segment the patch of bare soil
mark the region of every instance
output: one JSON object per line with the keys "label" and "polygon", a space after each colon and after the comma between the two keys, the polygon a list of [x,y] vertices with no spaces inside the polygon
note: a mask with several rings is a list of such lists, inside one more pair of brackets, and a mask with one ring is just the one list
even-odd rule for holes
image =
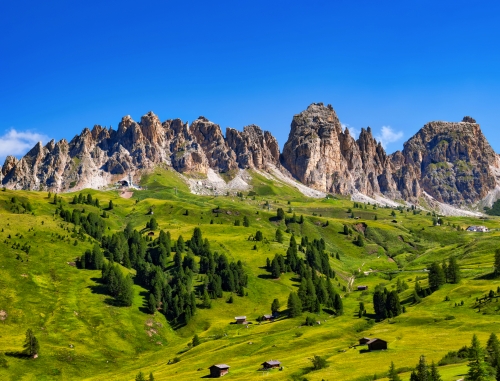
{"label": "patch of bare soil", "polygon": [[127,199],[129,199],[133,196],[133,192],[129,191],[123,191],[120,193],[120,197]]}
{"label": "patch of bare soil", "polygon": [[3,310],[0,310],[0,321],[2,321],[6,320],[7,316],[7,312]]}

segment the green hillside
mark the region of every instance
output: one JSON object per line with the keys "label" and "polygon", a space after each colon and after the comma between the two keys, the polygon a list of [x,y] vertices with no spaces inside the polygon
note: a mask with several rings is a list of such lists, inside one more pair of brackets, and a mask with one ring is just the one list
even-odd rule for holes
{"label": "green hillside", "polygon": [[[136,191],[131,199],[121,198],[118,191],[82,191],[82,202],[72,203],[81,192],[60,194],[57,201],[46,192],[0,191],[0,380],[133,380],[139,371],[154,374],[155,380],[194,380],[209,376],[209,365],[224,363],[231,366],[228,380],[246,380],[266,377],[276,380],[363,380],[384,379],[392,360],[403,372],[400,376],[406,381],[421,355],[437,363],[449,352],[469,344],[475,333],[484,347],[491,332],[497,332],[500,306],[497,296],[500,279],[493,276],[495,250],[500,247],[499,219],[493,216],[483,219],[460,217],[442,217],[441,225],[433,226],[439,216],[402,207],[395,209],[355,203],[344,197],[336,196],[323,199],[309,199],[286,185],[253,173],[253,191],[217,197],[192,195],[176,172],[158,169],[142,179],[146,190]],[[196,308],[193,316],[167,319],[158,300],[158,310],[152,314],[148,304],[152,287],[146,286],[133,264],[128,268],[125,260],[118,261],[122,275],[134,277],[134,295],[130,306],[119,305],[101,279],[101,270],[79,269],[78,258],[100,245],[108,267],[112,235],[125,230],[128,225],[145,244],[145,261],[161,262],[162,279],[173,286],[176,279],[175,248],[180,235],[187,244],[197,227],[208,242],[210,254],[225,255],[229,264],[240,261],[247,278],[246,287],[223,292],[223,297],[210,299],[211,308],[203,308],[203,294],[209,275],[194,272],[185,286],[187,294],[194,293]],[[334,274],[318,269],[308,271],[313,278],[330,283],[342,301],[343,313],[323,303],[320,312],[304,311],[299,317],[287,318],[287,301],[291,292],[300,292],[300,276],[289,269],[276,279],[265,265],[278,254],[286,256],[292,234],[299,245],[298,256],[306,261],[307,246],[300,243],[316,241]],[[462,277],[458,283],[447,282],[426,297],[428,269],[433,262],[441,263],[456,258]],[[395,317],[377,318],[372,301],[375,289],[397,293],[404,312]],[[39,358],[30,359],[21,354],[27,329],[32,329],[40,344]],[[102,225],[99,232],[92,232],[82,223],[66,222],[60,211],[75,211],[83,222],[92,213]],[[457,380],[467,372],[466,362],[439,367],[443,380]],[[356,346],[358,339],[364,336],[388,341],[388,350],[368,352],[365,346]],[[271,313],[271,304],[275,298],[281,303],[280,316],[273,322],[257,322],[262,315]],[[190,242],[178,255],[196,260],[195,269],[202,263],[205,254],[193,255]],[[282,362],[283,369],[260,372],[260,364],[273,358]],[[160,231],[169,232],[171,249],[164,257],[161,253]],[[313,370],[311,360],[316,355],[327,359],[328,368]],[[488,233],[475,233],[463,231],[468,225],[484,225],[492,230]],[[232,324],[235,316],[247,316],[248,325]],[[413,299],[416,281],[422,290],[419,304]],[[195,333],[202,342],[193,348],[190,343]],[[366,314],[360,317],[358,313],[360,302],[364,303]],[[152,218],[159,224],[153,230],[146,228]],[[282,243],[275,241],[278,227],[283,233]],[[278,207],[284,211],[285,219],[277,219]],[[356,291],[359,285],[368,285],[368,291]],[[307,316],[315,323],[311,326],[304,325]],[[258,231],[262,233],[263,241],[254,240]],[[491,289],[495,296],[484,299]],[[86,203],[89,194],[93,203]]]}

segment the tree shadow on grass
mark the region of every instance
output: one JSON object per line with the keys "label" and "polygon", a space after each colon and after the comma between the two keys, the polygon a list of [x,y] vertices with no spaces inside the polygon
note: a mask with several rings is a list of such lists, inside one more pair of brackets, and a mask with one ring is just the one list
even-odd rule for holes
{"label": "tree shadow on grass", "polygon": [[143,296],[143,304],[140,308],[139,306],[139,311],[146,314],[150,314],[149,309],[147,305],[147,301],[149,293],[150,292],[145,291],[141,291],[139,294],[142,298]]}
{"label": "tree shadow on grass", "polygon": [[492,280],[497,278],[498,276],[493,272],[491,273],[483,274],[478,276],[473,279],[475,280]]}
{"label": "tree shadow on grass", "polygon": [[17,358],[22,359],[32,359],[32,356],[28,355],[25,353],[18,351],[14,352],[5,352],[5,356]]}
{"label": "tree shadow on grass", "polygon": [[267,279],[276,280],[280,278],[275,278],[271,275],[273,274],[260,274],[259,273],[258,278],[263,279]]}

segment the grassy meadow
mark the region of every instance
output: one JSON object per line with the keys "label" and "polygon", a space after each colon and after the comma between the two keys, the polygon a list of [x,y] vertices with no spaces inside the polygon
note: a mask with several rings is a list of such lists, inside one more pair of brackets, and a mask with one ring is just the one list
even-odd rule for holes
{"label": "grassy meadow", "polygon": [[[95,244],[93,238],[78,239],[73,224],[64,222],[55,212],[55,206],[46,192],[0,191],[0,310],[6,314],[0,316],[0,380],[133,380],[138,372],[153,373],[156,380],[195,380],[209,376],[208,366],[223,362],[231,366],[227,380],[245,380],[265,378],[275,380],[356,380],[383,379],[392,360],[397,368],[414,367],[423,353],[429,362],[437,362],[449,351],[468,345],[475,332],[484,346],[491,332],[499,333],[500,303],[495,300],[479,309],[475,300],[500,286],[500,279],[492,279],[494,252],[500,245],[499,219],[493,217],[483,220],[464,217],[444,217],[442,226],[434,226],[431,215],[361,204],[357,209],[348,198],[338,196],[322,199],[309,199],[291,187],[253,173],[253,196],[194,196],[175,171],[158,169],[142,178],[146,190],[136,191],[131,199],[120,198],[119,191],[82,191],[98,199],[103,210],[112,199],[115,208],[107,212],[105,235],[121,230],[130,222],[137,230],[143,230],[151,217],[148,210],[152,210],[160,228],[171,233],[172,239],[190,238],[196,226],[210,242],[211,250],[226,254],[229,260],[241,260],[249,277],[246,297],[234,296],[234,304],[227,303],[228,293],[221,299],[213,300],[211,309],[198,309],[193,319],[184,327],[174,330],[159,311],[152,315],[145,311],[147,291],[136,284],[132,307],[115,307],[100,281],[101,271],[76,269],[74,260]],[[325,311],[317,315],[306,312],[300,317],[289,319],[283,316],[273,322],[258,323],[256,318],[270,312],[271,301],[278,297],[284,312],[290,291],[296,290],[299,284],[294,274],[288,272],[275,280],[266,269],[266,259],[285,253],[292,233],[297,237],[324,238],[336,276],[333,284],[343,297],[344,315],[336,317]],[[407,311],[398,317],[372,324],[357,315],[359,303],[364,301],[369,317],[373,312],[372,297],[374,288],[381,283],[391,291],[400,279],[410,287],[399,296]],[[415,305],[412,296],[417,278],[424,288],[427,284],[426,266],[435,261],[441,262],[453,255],[458,259],[463,278],[459,284],[448,284]],[[40,343],[40,357],[34,360],[19,356],[28,327],[33,330]],[[365,352],[356,342],[362,336],[382,338],[388,342],[388,351]],[[468,371],[465,363],[439,367],[444,381],[457,380]],[[286,224],[275,219],[277,207],[304,217],[304,224]],[[281,360],[284,370],[259,371],[261,362],[273,359]],[[472,224],[489,226],[490,233],[459,232],[453,225],[465,228]],[[328,368],[312,371],[310,359],[315,355],[326,357]],[[237,315],[246,315],[251,324],[247,326],[231,324]],[[309,327],[302,325],[309,314],[322,324]],[[66,209],[76,193],[60,194]],[[192,348],[188,345],[195,333],[201,338],[201,345]],[[364,248],[353,244],[359,231],[365,238]],[[274,241],[278,226],[284,231],[284,243]],[[32,212],[19,213],[19,205],[29,201]],[[266,239],[259,243],[250,239],[259,229]],[[250,227],[234,226],[235,220],[242,220],[248,216]],[[77,205],[87,211],[103,212],[94,206]],[[368,291],[355,291],[358,285],[368,285]],[[352,235],[344,235],[344,224],[352,230]],[[404,381],[410,379],[407,371],[401,374]],[[201,284],[203,276],[198,275],[195,282]],[[30,246],[29,254],[21,249]],[[123,272],[135,272],[122,267]]]}

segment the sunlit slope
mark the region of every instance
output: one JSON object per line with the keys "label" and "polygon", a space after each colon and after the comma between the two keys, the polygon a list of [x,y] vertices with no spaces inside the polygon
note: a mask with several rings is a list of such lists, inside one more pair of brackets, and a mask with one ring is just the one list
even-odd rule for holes
{"label": "sunlit slope", "polygon": [[[144,229],[153,212],[160,229],[171,232],[172,239],[189,239],[197,226],[209,241],[211,250],[226,254],[230,260],[241,260],[249,277],[246,297],[234,296],[234,303],[228,304],[229,293],[212,302],[212,309],[199,309],[187,326],[174,331],[160,312],[150,315],[145,310],[147,291],[136,284],[132,307],[114,307],[100,281],[101,271],[82,270],[72,266],[75,259],[93,246],[95,240],[87,236],[79,240],[73,225],[54,215],[55,206],[45,192],[0,191],[0,310],[6,311],[8,317],[0,323],[0,378],[15,380],[132,380],[140,370],[154,373],[155,379],[165,380],[177,377],[184,380],[197,379],[208,375],[208,367],[217,362],[230,364],[230,379],[247,380],[263,376],[258,370],[263,360],[278,359],[284,364],[284,371],[273,370],[267,375],[278,381],[304,377],[310,380],[333,379],[354,380],[387,370],[392,360],[399,367],[414,366],[422,353],[436,362],[446,353],[468,344],[473,333],[477,333],[483,344],[496,327],[498,316],[496,301],[480,311],[475,307],[476,299],[500,286],[500,281],[484,276],[492,272],[494,252],[499,242],[498,231],[483,234],[458,231],[453,225],[481,224],[497,230],[497,219],[445,218],[443,226],[433,226],[433,216],[405,209],[397,210],[362,204],[357,208],[346,198],[308,199],[293,188],[254,173],[254,195],[194,196],[176,172],[159,169],[143,179],[146,190],[136,191],[131,199],[120,198],[118,192],[87,191],[100,201],[100,207],[71,205],[74,194],[61,194],[65,208],[83,208],[100,214],[106,209],[106,234],[121,230],[130,222],[139,232]],[[288,295],[299,287],[297,276],[289,272],[274,280],[265,267],[267,259],[286,252],[292,232],[299,243],[302,237],[324,239],[336,277],[332,282],[343,297],[344,315],[336,317],[327,310],[314,318],[322,323],[311,327],[302,326],[308,313],[293,319],[281,318],[272,323],[257,324],[257,317],[270,312],[271,301],[278,298],[285,312]],[[399,278],[410,287],[399,295],[407,313],[371,326],[357,314],[359,302],[364,301],[369,318],[373,313],[372,290],[381,282],[391,291]],[[414,306],[412,298],[416,277],[426,288],[426,269],[431,262],[446,259],[452,255],[458,258],[464,279],[457,285],[448,284]],[[33,329],[40,343],[40,357],[34,361],[16,357],[15,353],[21,350],[27,328]],[[389,351],[365,353],[353,346],[361,336],[379,337],[389,342]],[[330,364],[326,370],[310,371],[310,358],[315,355],[325,356]],[[304,215],[304,223],[288,223],[275,219],[277,208],[283,208],[287,217]],[[231,324],[237,315],[245,315],[253,323],[247,327]],[[189,350],[188,345],[194,334],[199,334],[202,344]],[[30,201],[32,212],[16,208],[13,197],[19,205]],[[277,227],[284,232],[283,244],[274,241]],[[250,227],[235,226],[235,221],[247,216]],[[264,234],[264,242],[249,240],[258,230]],[[352,291],[359,285],[369,285],[369,292]],[[360,234],[364,237],[364,247],[354,244]],[[109,200],[113,200],[114,210],[107,210]],[[30,244],[29,256],[22,248]],[[196,285],[201,283],[204,276],[198,275]],[[452,370],[448,379],[456,379]],[[177,357],[179,362],[167,364]]]}

